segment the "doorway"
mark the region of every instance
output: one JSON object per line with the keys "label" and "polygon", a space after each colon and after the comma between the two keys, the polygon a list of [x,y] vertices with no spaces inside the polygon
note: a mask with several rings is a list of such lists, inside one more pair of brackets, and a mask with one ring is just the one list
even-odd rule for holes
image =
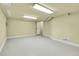
{"label": "doorway", "polygon": [[39,22],[37,22],[37,35],[43,35],[43,21]]}

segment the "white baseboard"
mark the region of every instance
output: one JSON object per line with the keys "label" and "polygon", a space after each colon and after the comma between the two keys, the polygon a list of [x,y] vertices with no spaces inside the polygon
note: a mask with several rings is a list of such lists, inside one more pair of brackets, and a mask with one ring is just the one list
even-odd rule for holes
{"label": "white baseboard", "polygon": [[9,39],[15,38],[26,37],[35,36],[37,34],[32,34],[28,36],[27,35],[23,35],[11,36],[6,37]]}
{"label": "white baseboard", "polygon": [[1,43],[0,49],[0,53],[1,52],[5,44],[7,39],[3,39],[5,40]]}
{"label": "white baseboard", "polygon": [[46,36],[53,40],[63,43],[65,43],[65,44],[77,47],[79,47],[79,44],[74,43],[70,41],[58,38],[53,37],[49,35],[45,35],[47,34],[43,35]]}

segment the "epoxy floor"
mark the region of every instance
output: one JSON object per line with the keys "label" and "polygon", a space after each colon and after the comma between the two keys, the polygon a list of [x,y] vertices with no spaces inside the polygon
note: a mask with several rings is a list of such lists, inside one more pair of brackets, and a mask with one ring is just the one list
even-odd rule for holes
{"label": "epoxy floor", "polygon": [[1,53],[0,54],[2,56],[79,56],[79,48],[77,47],[75,47],[62,43],[52,40],[46,37],[40,36],[34,36],[32,37],[24,37],[20,38],[8,39]]}

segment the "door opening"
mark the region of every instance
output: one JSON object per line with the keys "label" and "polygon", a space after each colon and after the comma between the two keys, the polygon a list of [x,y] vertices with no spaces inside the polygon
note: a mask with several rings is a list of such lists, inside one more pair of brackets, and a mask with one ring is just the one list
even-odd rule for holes
{"label": "door opening", "polygon": [[43,35],[43,21],[39,22],[37,22],[37,35]]}

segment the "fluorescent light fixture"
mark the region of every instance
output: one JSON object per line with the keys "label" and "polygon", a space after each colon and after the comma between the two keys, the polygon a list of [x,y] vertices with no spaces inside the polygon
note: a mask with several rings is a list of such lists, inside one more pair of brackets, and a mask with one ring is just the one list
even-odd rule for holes
{"label": "fluorescent light fixture", "polygon": [[46,13],[51,14],[54,12],[49,9],[42,6],[38,4],[34,4],[33,7],[34,8],[38,10]]}
{"label": "fluorescent light fixture", "polygon": [[38,19],[36,17],[26,16],[22,16],[25,18],[34,19]]}

